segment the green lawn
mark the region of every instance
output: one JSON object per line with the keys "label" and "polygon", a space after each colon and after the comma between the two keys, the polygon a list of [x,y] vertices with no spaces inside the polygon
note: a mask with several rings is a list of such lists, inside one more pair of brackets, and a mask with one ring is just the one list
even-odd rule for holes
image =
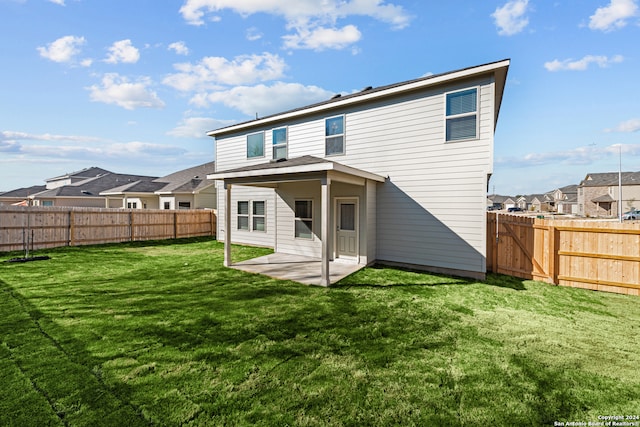
{"label": "green lawn", "polygon": [[[206,239],[173,242],[114,245],[40,251],[35,255],[50,255],[50,260],[25,263],[0,263],[0,426],[279,425],[403,425],[552,425],[556,422],[597,422],[599,416],[640,415],[640,298],[559,287],[500,276],[490,276],[486,283],[384,268],[367,268],[328,289],[266,278],[222,267],[223,245]],[[234,247],[234,261],[267,253],[264,249]]]}

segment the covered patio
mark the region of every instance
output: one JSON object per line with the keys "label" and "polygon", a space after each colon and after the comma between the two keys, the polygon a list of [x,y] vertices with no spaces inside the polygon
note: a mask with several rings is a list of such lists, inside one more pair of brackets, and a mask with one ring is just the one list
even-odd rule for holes
{"label": "covered patio", "polygon": [[[252,273],[262,274],[276,279],[296,281],[297,282],[310,285],[322,285],[322,277],[321,273],[322,259],[298,255],[279,253],[274,253],[268,255],[232,264],[232,268]],[[363,264],[329,261],[329,279],[331,285],[363,268]]]}
{"label": "covered patio", "polygon": [[[375,215],[367,216],[375,213],[375,184],[386,181],[384,177],[332,161],[311,156],[269,162],[210,174],[207,179],[223,180],[225,193],[224,214],[224,262],[225,266],[315,285],[327,286],[358,270],[375,259]],[[281,221],[290,222],[295,215],[282,216],[282,209],[290,213],[292,201],[303,192],[307,194],[316,194],[320,200],[320,208],[318,212],[319,227],[314,225],[312,239],[305,242],[311,242],[316,248],[313,254],[297,252],[291,242],[302,244],[301,240],[288,233],[278,232],[274,242],[275,254],[235,264],[231,260],[232,224],[232,189],[235,185],[275,189],[280,209],[277,208],[276,229]],[[338,243],[348,229],[353,230],[354,249],[348,254],[340,252]],[[340,222],[341,211],[350,215],[350,221]]]}

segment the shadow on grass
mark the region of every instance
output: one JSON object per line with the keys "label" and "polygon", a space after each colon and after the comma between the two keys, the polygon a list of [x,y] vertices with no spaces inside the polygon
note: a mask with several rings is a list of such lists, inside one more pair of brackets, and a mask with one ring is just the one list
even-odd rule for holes
{"label": "shadow on grass", "polygon": [[[150,425],[139,409],[130,402],[131,391],[127,385],[119,383],[116,388],[106,385],[97,366],[99,362],[93,358],[85,348],[85,344],[72,337],[56,325],[55,321],[37,308],[5,282],[0,279],[0,291],[3,295],[0,307],[4,320],[0,330],[3,340],[3,350],[8,353],[12,368],[4,364],[3,372],[11,371],[10,379],[6,378],[3,387],[4,409],[0,415],[0,425],[47,425],[97,425],[104,422],[116,424],[121,423],[129,425]],[[30,406],[24,407],[26,401]]]}
{"label": "shadow on grass", "polygon": [[451,285],[469,285],[481,283],[492,286],[511,289],[519,291],[526,290],[523,279],[504,275],[489,273],[484,282],[467,278],[427,272],[414,269],[398,267],[391,267],[377,264],[359,271],[345,278],[332,286],[335,287],[368,287],[372,288],[391,287],[431,287]]}

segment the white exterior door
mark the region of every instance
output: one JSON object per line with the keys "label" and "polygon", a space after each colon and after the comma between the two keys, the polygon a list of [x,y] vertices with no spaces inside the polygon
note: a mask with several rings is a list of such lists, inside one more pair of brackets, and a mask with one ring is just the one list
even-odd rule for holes
{"label": "white exterior door", "polygon": [[341,199],[336,199],[336,226],[335,255],[336,259],[342,259],[358,261],[359,245],[358,220],[359,216],[358,209],[358,199]]}

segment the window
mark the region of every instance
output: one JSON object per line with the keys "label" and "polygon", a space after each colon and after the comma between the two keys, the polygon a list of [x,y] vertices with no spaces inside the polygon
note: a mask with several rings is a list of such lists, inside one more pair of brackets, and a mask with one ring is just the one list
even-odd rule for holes
{"label": "window", "polygon": [[169,202],[164,202],[164,209],[166,210],[170,210],[171,208],[171,203]]}
{"label": "window", "polygon": [[249,201],[237,201],[237,230],[249,230]]}
{"label": "window", "polygon": [[265,224],[265,201],[253,201],[252,218],[252,230],[257,231],[266,231]]}
{"label": "window", "polygon": [[272,130],[273,150],[273,159],[287,159],[287,128],[280,128]]}
{"label": "window", "polygon": [[[266,205],[265,201],[254,201],[250,203],[249,201],[238,201],[237,204],[238,209],[237,212],[237,230],[254,231],[266,231],[266,224],[265,215]],[[250,204],[253,209],[249,210]]]}
{"label": "window", "polygon": [[313,207],[312,200],[295,200],[295,238],[313,239]]}
{"label": "window", "polygon": [[453,141],[475,139],[478,137],[477,100],[477,88],[465,90],[446,94],[446,141]]}
{"label": "window", "polygon": [[137,209],[137,202],[127,202],[127,208],[130,209]]}
{"label": "window", "polygon": [[325,151],[326,155],[344,154],[344,116],[335,117],[326,119],[325,124]]}
{"label": "window", "polygon": [[42,201],[42,206],[45,207],[52,207],[53,205],[53,201],[49,200],[46,200]]}
{"label": "window", "polygon": [[247,135],[247,158],[264,157],[264,132]]}
{"label": "window", "polygon": [[178,202],[178,209],[190,209],[191,207],[191,203],[189,202]]}

